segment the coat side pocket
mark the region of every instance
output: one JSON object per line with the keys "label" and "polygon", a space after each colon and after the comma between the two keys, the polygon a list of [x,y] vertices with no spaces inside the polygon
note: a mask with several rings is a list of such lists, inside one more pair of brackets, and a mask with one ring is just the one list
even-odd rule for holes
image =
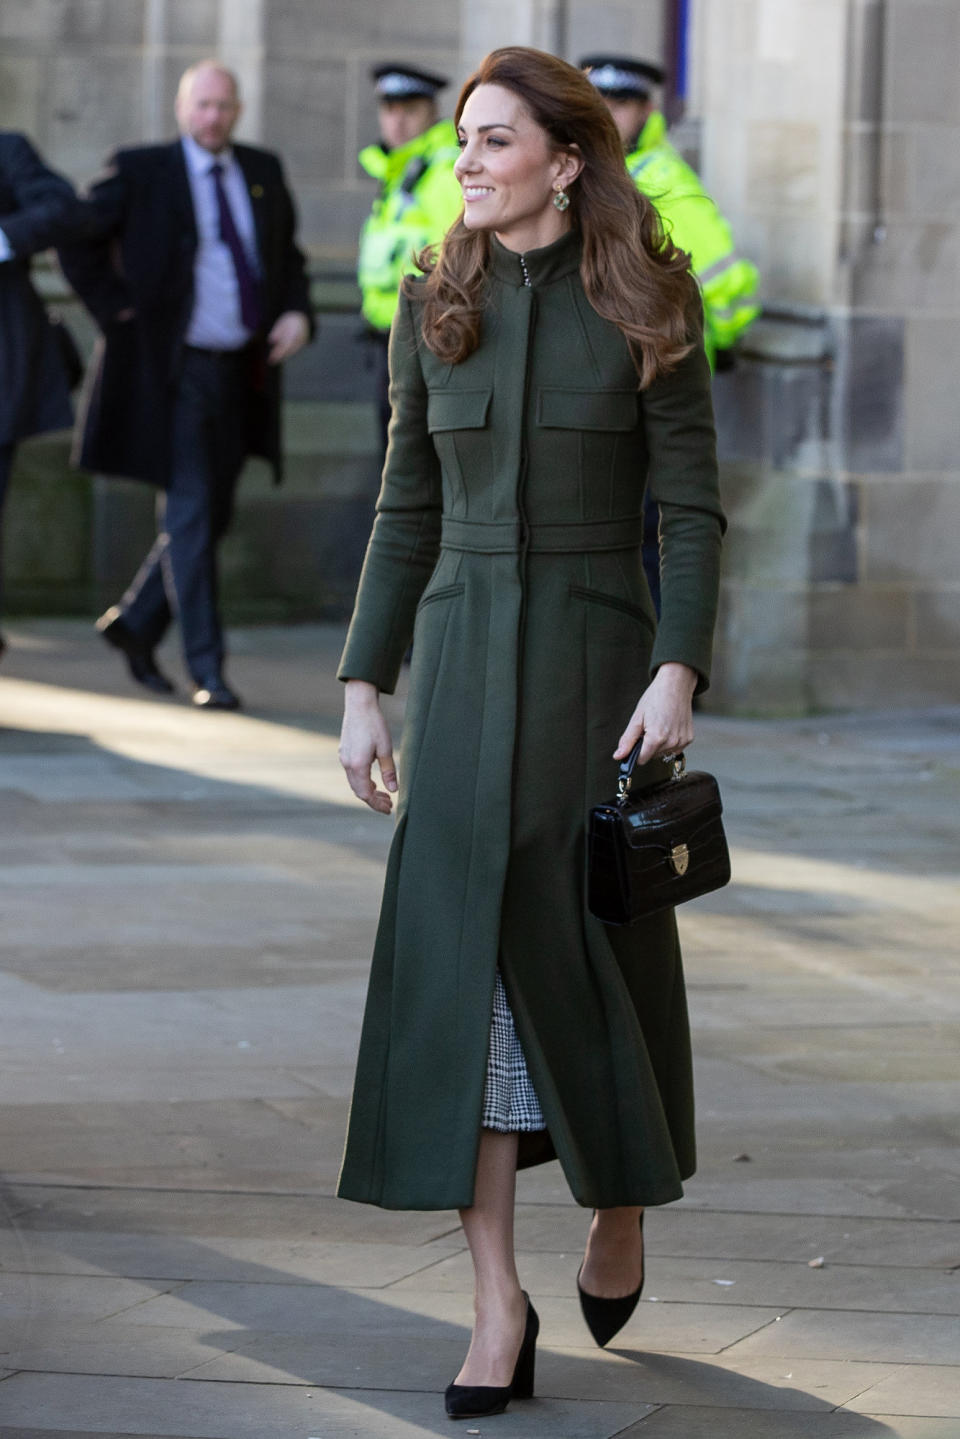
{"label": "coat side pocket", "polygon": [[571,596],[590,603],[602,605],[618,611],[638,620],[646,626],[652,636],[656,633],[656,624],[644,607],[629,600],[587,587],[571,584],[569,590]]}
{"label": "coat side pocket", "polygon": [[458,582],[439,587],[425,593],[419,602],[417,612],[433,602],[453,597],[463,593],[465,586],[463,582]]}

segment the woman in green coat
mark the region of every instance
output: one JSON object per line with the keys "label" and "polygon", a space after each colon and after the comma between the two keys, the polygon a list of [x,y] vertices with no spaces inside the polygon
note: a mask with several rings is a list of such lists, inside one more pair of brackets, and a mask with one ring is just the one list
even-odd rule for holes
{"label": "woman in green coat", "polygon": [[[695,1167],[689,1037],[679,948],[671,912],[622,930],[603,925],[585,909],[585,815],[614,788],[615,764],[640,738],[644,781],[667,774],[664,758],[692,741],[692,695],[707,686],[722,534],[709,380],[688,258],[663,239],[654,210],[625,175],[616,129],[595,89],[578,70],[536,50],[496,50],[465,85],[457,110],[464,212],[419,280],[407,281],[391,336],[391,435],[378,509],[340,671],[347,688],[340,756],[357,797],[386,814],[399,793],[398,821],[385,884],[339,1194],[394,1208],[459,1208],[476,1270],[476,1321],[469,1354],[446,1399],[453,1417],[495,1412],[531,1389],[536,1319],[514,1267],[512,1219],[516,1167],[558,1156],[576,1201],[595,1210],[579,1284],[586,1319],[601,1344],[629,1317],[643,1281],[642,1206],[671,1202]],[[657,627],[640,560],[645,485],[662,508],[663,610]],[[413,651],[399,779],[378,694],[392,691],[412,637]]]}

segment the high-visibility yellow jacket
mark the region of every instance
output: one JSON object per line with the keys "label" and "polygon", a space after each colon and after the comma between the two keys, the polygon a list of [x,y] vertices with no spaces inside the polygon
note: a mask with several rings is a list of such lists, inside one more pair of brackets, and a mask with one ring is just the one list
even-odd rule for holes
{"label": "high-visibility yellow jacket", "polygon": [[649,117],[634,149],[626,158],[627,167],[638,188],[654,202],[672,242],[691,255],[692,268],[702,290],[705,322],[705,344],[712,367],[717,350],[729,349],[761,311],[756,295],[759,277],[756,266],[736,251],[730,226],[702,186],[698,177],[669,142],[664,115],[656,110]]}
{"label": "high-visibility yellow jacket", "polygon": [[452,169],[459,152],[456,130],[450,120],[441,120],[397,150],[386,151],[378,144],[367,146],[358,156],[361,165],[382,187],[361,233],[357,278],[362,292],[362,314],[371,329],[388,332],[397,306],[399,286],[404,274],[415,271],[413,256],[425,246],[439,242],[462,209],[462,191]]}

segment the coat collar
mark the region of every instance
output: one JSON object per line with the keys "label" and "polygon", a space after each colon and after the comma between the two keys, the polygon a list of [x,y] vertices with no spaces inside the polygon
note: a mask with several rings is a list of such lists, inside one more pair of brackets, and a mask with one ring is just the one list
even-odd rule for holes
{"label": "coat collar", "polygon": [[550,245],[524,253],[522,260],[518,253],[509,250],[492,234],[490,241],[489,264],[490,273],[500,280],[519,288],[525,286],[524,266],[531,286],[537,288],[579,271],[582,249],[581,237],[576,230],[571,229]]}

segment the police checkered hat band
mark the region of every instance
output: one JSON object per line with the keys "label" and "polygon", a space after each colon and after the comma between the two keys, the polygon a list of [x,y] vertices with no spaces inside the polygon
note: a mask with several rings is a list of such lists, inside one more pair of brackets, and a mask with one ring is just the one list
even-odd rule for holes
{"label": "police checkered hat band", "polygon": [[590,71],[589,78],[596,88],[602,91],[621,91],[645,96],[649,91],[649,84],[640,77],[613,65],[607,65]]}
{"label": "police checkered hat band", "polygon": [[652,85],[664,83],[665,74],[661,67],[648,62],[625,57],[605,55],[592,55],[580,60],[579,67],[586,72],[591,82],[602,94],[619,98],[648,98]]}
{"label": "police checkered hat band", "polygon": [[397,100],[416,98],[434,98],[438,91],[446,87],[450,82],[444,77],[400,65],[383,65],[375,68],[370,74],[375,83],[375,92],[380,99]]}

